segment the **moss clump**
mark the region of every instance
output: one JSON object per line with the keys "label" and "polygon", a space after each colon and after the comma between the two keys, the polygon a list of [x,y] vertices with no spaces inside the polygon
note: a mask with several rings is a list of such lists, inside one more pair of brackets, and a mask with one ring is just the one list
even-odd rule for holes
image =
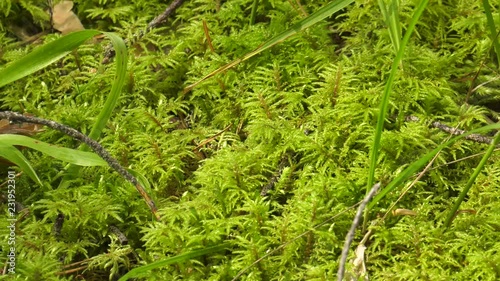
{"label": "moss clump", "polygon": [[[233,244],[230,250],[151,272],[145,280],[228,280],[276,247],[288,245],[248,269],[241,280],[332,280],[336,273],[342,245],[354,212],[343,213],[328,224],[316,226],[361,200],[365,194],[370,149],[381,95],[395,54],[377,4],[373,1],[358,2],[325,21],[222,74],[206,81],[186,94],[183,89],[229,61],[237,59],[329,1],[317,1],[312,4],[290,5],[295,1],[262,1],[256,12],[255,24],[249,24],[253,0],[214,1],[197,0],[185,2],[165,25],[152,30],[129,48],[129,74],[125,92],[100,141],[122,164],[147,177],[164,220],[155,223],[134,188],[106,168],[85,168],[68,189],[58,189],[64,165],[36,152],[26,152],[45,185],[38,188],[23,176],[18,178],[18,201],[30,209],[29,215],[19,219],[17,241],[19,280],[75,280],[75,274],[60,275],[62,266],[89,259],[88,270],[80,272],[87,280],[111,280],[139,265],[228,241]],[[428,6],[409,45],[393,89],[376,178],[385,185],[405,167],[441,143],[448,135],[421,123],[404,122],[407,115],[417,115],[423,120],[436,120],[468,130],[485,124],[497,115],[481,106],[465,106],[468,90],[499,75],[492,60],[484,13],[477,1],[461,0],[454,2],[432,2]],[[443,231],[443,218],[479,160],[472,158],[431,170],[396,205],[418,212],[416,217],[390,217],[376,227],[366,249],[366,267],[373,280],[494,280],[500,279],[498,197],[500,170],[498,155],[494,155],[481,175],[463,208],[471,212],[458,215],[450,232]],[[105,100],[114,76],[114,67],[101,64],[104,43],[91,42],[50,67],[2,89],[0,110],[24,111],[53,119],[88,133]],[[143,29],[166,5],[160,1],[91,1],[76,2],[76,12],[85,27],[113,31],[126,38]],[[23,10],[36,32],[51,29],[37,1],[6,1],[0,4],[5,16],[0,22],[1,64],[16,60],[37,45],[53,40],[58,34],[48,34],[32,44],[24,45],[14,36]],[[486,146],[461,140],[438,155],[436,166],[484,151]],[[49,129],[36,137],[44,141],[76,148],[77,143]],[[499,96],[497,81],[490,82],[473,93],[473,99]],[[409,23],[416,1],[401,1],[399,17],[403,27]],[[372,220],[400,196],[400,191],[388,195],[368,216]],[[122,245],[108,226],[116,226],[128,239],[128,245]],[[53,225],[60,213],[65,219],[59,235],[54,235]],[[214,50],[209,45],[202,23],[206,22]],[[5,238],[0,242],[3,252],[10,248]],[[4,214],[0,227],[5,232],[8,223]],[[359,232],[355,240],[359,242],[364,234]],[[312,231],[294,240],[308,229]],[[267,196],[260,196],[266,186]]]}

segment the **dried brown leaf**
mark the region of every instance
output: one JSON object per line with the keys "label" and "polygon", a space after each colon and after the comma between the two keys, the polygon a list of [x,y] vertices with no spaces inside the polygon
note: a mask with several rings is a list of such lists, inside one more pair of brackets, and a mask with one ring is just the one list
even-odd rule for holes
{"label": "dried brown leaf", "polygon": [[64,35],[68,33],[85,29],[81,23],[78,17],[73,13],[72,9],[74,5],[72,1],[62,1],[55,5],[54,6],[52,12],[52,20],[54,29],[58,30]]}
{"label": "dried brown leaf", "polygon": [[42,131],[41,126],[37,124],[25,123],[10,123],[9,120],[5,119],[0,119],[0,134],[18,134],[28,136],[32,136]]}

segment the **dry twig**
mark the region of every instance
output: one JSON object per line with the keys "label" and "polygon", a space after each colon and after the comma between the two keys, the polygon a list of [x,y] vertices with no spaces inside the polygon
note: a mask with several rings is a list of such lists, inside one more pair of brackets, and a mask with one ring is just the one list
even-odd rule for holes
{"label": "dry twig", "polygon": [[371,199],[375,194],[380,187],[380,183],[378,183],[373,186],[369,192],[358,207],[358,209],[350,229],[346,237],[346,240],[343,248],[339,267],[337,276],[337,280],[342,281],[344,276],[346,262],[349,251],[350,246],[354,238],[355,230],[359,224],[364,210],[366,206]]}
{"label": "dry twig", "polygon": [[[166,9],[164,12],[152,20],[148,25],[144,31],[142,30],[135,34],[131,40],[126,39],[125,42],[127,44],[131,41],[133,42],[138,40],[141,38],[152,29],[156,27],[166,20],[185,0],[174,0]],[[106,65],[115,54],[114,48],[111,43],[106,47],[104,57],[102,63]]]}
{"label": "dry twig", "polygon": [[[432,127],[436,128],[453,135],[461,135],[465,133],[466,133],[466,131],[455,128],[449,126],[436,121],[431,123],[431,127]],[[491,138],[478,134],[471,134],[466,136],[465,135],[465,139],[471,140],[480,143],[490,144],[492,140]],[[415,116],[407,116],[405,121],[417,122],[421,119]]]}
{"label": "dry twig", "polygon": [[108,163],[108,165],[118,172],[120,175],[133,184],[144,199],[157,220],[160,220],[155,204],[147,193],[137,179],[118,163],[118,161],[96,141],[76,130],[72,128],[54,121],[30,116],[25,116],[16,112],[4,111],[0,111],[0,118],[7,119],[13,122],[21,122],[38,124],[47,126],[53,129],[60,131],[69,136],[86,144],[97,154]]}

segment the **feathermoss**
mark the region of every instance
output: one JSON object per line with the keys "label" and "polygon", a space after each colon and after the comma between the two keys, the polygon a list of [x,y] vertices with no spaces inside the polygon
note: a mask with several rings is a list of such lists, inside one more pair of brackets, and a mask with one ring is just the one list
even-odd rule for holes
{"label": "feathermoss", "polygon": [[[325,1],[264,1],[242,0],[221,1],[197,0],[185,2],[165,24],[148,32],[143,38],[130,44],[126,86],[99,140],[123,165],[148,178],[163,221],[155,222],[133,187],[104,167],[85,167],[67,188],[57,189],[64,175],[64,164],[35,151],[23,150],[44,184],[41,188],[24,175],[17,177],[17,201],[30,211],[18,215],[16,239],[17,280],[76,280],[82,276],[88,280],[116,280],[135,267],[229,242],[228,249],[150,271],[139,280],[231,280],[239,272],[284,243],[290,243],[248,269],[240,280],[334,280],[343,241],[355,211],[341,212],[363,199],[380,99],[396,53],[377,1],[356,1],[341,12],[184,93],[184,88],[229,62],[238,59],[329,2]],[[408,45],[395,81],[384,128],[375,179],[386,185],[406,167],[445,141],[449,134],[428,126],[431,120],[469,131],[498,120],[498,113],[490,109],[499,102],[496,56],[483,6],[475,0],[430,1]],[[444,222],[451,206],[479,162],[479,157],[452,162],[486,150],[487,146],[462,139],[439,153],[434,165],[439,167],[425,173],[397,204],[397,208],[414,210],[417,216],[388,216],[383,222],[379,220],[400,195],[403,186],[390,193],[369,212],[368,222],[376,222],[365,253],[367,271],[373,280],[491,280],[500,279],[499,208],[500,162],[495,152],[479,175],[448,232],[444,230]],[[55,64],[1,89],[0,109],[26,112],[55,120],[89,134],[111,88],[115,72],[114,66],[100,64],[107,41],[89,42]],[[51,31],[44,5],[32,0],[18,2],[9,0],[0,3],[0,65],[15,61],[37,46],[60,37]],[[75,11],[85,27],[118,33],[122,38],[130,38],[166,7],[162,1],[90,1],[76,1]],[[47,130],[35,136],[42,141],[75,149],[79,144],[55,131]],[[404,34],[418,0],[399,2],[399,20]],[[29,22],[23,31],[33,34],[44,31],[49,33],[26,45],[18,28],[24,17]],[[109,226],[115,226],[128,238],[128,244],[122,244]],[[7,237],[7,214],[0,219],[1,237]],[[496,26],[500,26],[498,4],[490,7]],[[59,214],[65,215],[60,234],[53,230]],[[206,22],[214,51],[209,46],[202,22]],[[82,261],[81,270],[71,273],[69,265]],[[9,250],[7,238],[0,241],[3,254]],[[421,122],[406,122],[407,115],[419,116]],[[359,243],[366,232],[358,231],[354,241]],[[314,227],[342,212],[331,223]],[[6,180],[6,167],[0,174]]]}

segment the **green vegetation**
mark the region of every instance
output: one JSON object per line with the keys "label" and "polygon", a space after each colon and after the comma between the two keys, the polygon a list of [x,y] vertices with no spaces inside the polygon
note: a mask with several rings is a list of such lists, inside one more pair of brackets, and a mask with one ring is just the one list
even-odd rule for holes
{"label": "green vegetation", "polygon": [[[77,150],[81,143],[48,127],[30,137],[45,143],[42,150],[31,150],[39,144],[22,136],[0,135],[0,156],[21,165],[0,170],[2,213],[0,224],[1,263],[7,265],[10,219],[7,208],[7,171],[24,172],[16,178],[16,201],[25,207],[16,217],[16,280],[154,280],[282,280],[335,280],[342,247],[358,203],[374,183],[381,182],[381,189],[366,209],[363,227],[357,230],[347,269],[347,279],[363,272],[353,265],[354,249],[368,232],[364,262],[371,280],[500,280],[500,160],[496,149],[500,99],[499,46],[500,6],[494,1],[343,1],[253,0],[194,0],[183,3],[165,23],[134,39],[167,5],[162,1],[87,0],[75,2],[74,12],[88,31],[63,36],[51,29],[47,6],[34,0],[0,1],[0,111],[25,112],[73,127],[99,141],[125,167],[140,180],[157,205],[161,219],[157,222],[134,187],[90,152],[52,148],[48,144]],[[491,146],[465,139],[466,134],[454,137],[430,124],[435,121],[473,133],[490,134]],[[102,64],[110,38],[118,53],[111,63]],[[128,57],[119,37],[129,40]],[[107,38],[93,37],[97,29],[106,33]],[[401,216],[401,208],[415,215]],[[433,159],[432,168],[422,168]],[[30,55],[32,64],[22,62]],[[31,147],[17,150],[13,145]]]}

